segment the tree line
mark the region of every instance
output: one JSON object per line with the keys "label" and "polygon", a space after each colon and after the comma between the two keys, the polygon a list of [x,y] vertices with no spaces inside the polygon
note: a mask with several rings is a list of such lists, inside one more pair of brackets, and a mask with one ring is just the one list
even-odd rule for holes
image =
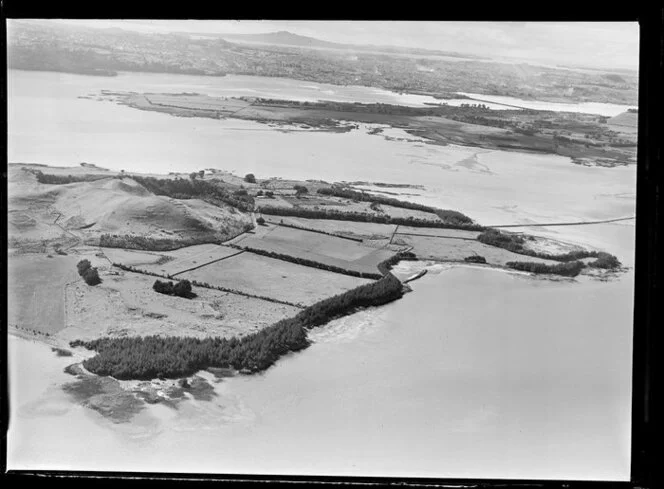
{"label": "tree line", "polygon": [[156,195],[161,195],[179,199],[190,199],[194,198],[209,201],[214,204],[217,200],[246,212],[251,211],[254,205],[254,199],[245,192],[243,193],[237,192],[231,193],[226,189],[211,182],[194,178],[186,179],[182,178],[168,179],[163,179],[152,177],[142,177],[134,175],[130,177]]}
{"label": "tree line", "polygon": [[425,205],[383,196],[374,195],[369,193],[336,186],[317,189],[317,193],[360,201],[367,201],[373,204],[383,204],[395,207],[421,211],[436,214],[440,219],[449,224],[473,224],[472,219],[460,212],[452,210],[445,210]]}
{"label": "tree line", "polygon": [[324,324],[335,318],[348,314],[358,308],[381,305],[399,298],[403,295],[401,282],[389,273],[380,280],[363,285],[333,297],[319,301],[291,318],[284,319],[260,331],[241,337],[225,338],[161,337],[157,336],[112,338],[104,338],[88,341],[76,340],[69,343],[73,347],[81,346],[98,352],[95,356],[84,361],[82,366],[95,374],[114,377],[121,380],[184,377],[209,367],[230,368],[246,372],[258,372],[267,369],[282,356],[308,347],[307,329]]}
{"label": "tree line", "polygon": [[[485,227],[477,224],[469,223],[461,223],[457,221],[452,216],[449,220],[453,222],[435,221],[411,217],[406,218],[398,217],[393,217],[382,214],[373,214],[353,211],[349,212],[325,209],[308,209],[297,207],[280,207],[266,206],[260,208],[260,212],[269,215],[299,217],[313,219],[323,219],[338,220],[358,222],[370,222],[374,223],[400,225],[415,227],[458,229],[477,231],[483,231]],[[443,214],[447,212],[453,213],[457,211],[441,211]]]}
{"label": "tree line", "polygon": [[362,272],[355,270],[342,268],[342,267],[327,264],[304,258],[289,255],[272,251],[247,246],[229,245],[235,248],[276,259],[293,263],[314,268],[325,270],[332,272],[361,278],[374,279],[379,279],[383,277],[380,273]]}
{"label": "tree line", "polygon": [[523,271],[539,274],[555,274],[565,276],[574,277],[578,275],[585,266],[584,262],[578,261],[572,261],[551,265],[535,262],[525,262],[517,261],[515,262],[507,262],[506,266],[513,269]]}

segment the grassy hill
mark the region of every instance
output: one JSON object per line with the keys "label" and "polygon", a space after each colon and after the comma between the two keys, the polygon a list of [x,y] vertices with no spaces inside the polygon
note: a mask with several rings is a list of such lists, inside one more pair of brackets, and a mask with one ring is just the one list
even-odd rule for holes
{"label": "grassy hill", "polygon": [[39,184],[29,168],[11,164],[9,174],[9,246],[29,251],[38,246],[34,251],[47,251],[43,248],[63,246],[79,242],[95,244],[101,235],[110,234],[140,236],[149,238],[179,240],[184,239],[215,240],[222,241],[237,235],[251,223],[251,216],[223,203],[216,205],[196,199],[183,200],[155,195],[131,178],[118,178],[97,174],[97,180],[64,184]]}

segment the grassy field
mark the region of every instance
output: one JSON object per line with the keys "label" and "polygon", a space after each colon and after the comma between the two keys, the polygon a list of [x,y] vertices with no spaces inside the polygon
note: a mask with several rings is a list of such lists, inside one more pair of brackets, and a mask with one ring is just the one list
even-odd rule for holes
{"label": "grassy field", "polygon": [[308,305],[322,299],[345,291],[371,281],[367,279],[362,279],[295,264],[247,252],[177,276],[181,279],[188,279],[234,289],[244,292],[290,302]]}
{"label": "grassy field", "polygon": [[8,260],[8,324],[22,328],[32,329],[45,333],[53,334],[62,329],[65,321],[64,286],[67,282],[80,280],[76,270],[76,263],[80,257],[55,255],[51,259],[45,256],[25,255],[21,256],[11,255]]}
{"label": "grassy field", "polygon": [[[67,286],[67,326],[57,336],[68,341],[76,339],[92,339],[103,336],[145,336],[149,335],[206,337],[211,336],[241,336],[263,328],[281,319],[295,315],[300,310],[294,307],[209,289],[194,287],[195,298],[188,299],[160,294],[151,289],[156,278],[129,272],[120,272],[114,275],[102,275],[104,282],[96,287],[90,287],[81,281],[76,281]],[[62,291],[58,298],[62,304]]]}
{"label": "grassy field", "polygon": [[[397,225],[373,223],[367,223],[337,220],[310,219],[304,218],[284,216],[271,216],[265,215],[265,220],[271,223],[278,223],[282,221],[287,224],[318,230],[330,233],[334,233],[357,238],[375,239],[384,238],[389,240]],[[440,232],[445,230],[436,230]]]}
{"label": "grassy field", "polygon": [[520,255],[501,248],[483,244],[477,241],[472,241],[450,238],[397,235],[395,242],[406,244],[413,247],[412,251],[421,259],[428,259],[444,261],[461,261],[466,257],[477,254],[483,256],[488,264],[504,266],[508,261],[532,261],[549,264],[555,264],[559,262]]}
{"label": "grassy field", "polygon": [[[174,275],[180,272],[235,254],[238,250],[221,245],[211,244],[201,244],[163,253],[160,255],[171,259],[162,263],[154,263],[140,268],[157,273],[169,275]],[[127,264],[120,261],[121,264]]]}
{"label": "grassy field", "polygon": [[119,263],[124,265],[139,266],[143,266],[142,268],[149,268],[144,266],[152,264],[153,264],[161,259],[163,259],[165,255],[158,252],[154,252],[131,250],[127,250],[119,248],[100,248],[111,263]]}
{"label": "grassy field", "polygon": [[395,254],[390,250],[371,248],[357,242],[334,236],[280,226],[276,226],[263,236],[247,236],[236,244],[240,246],[245,246],[292,256],[346,269],[366,273],[377,273],[377,264]]}
{"label": "grassy field", "polygon": [[403,234],[412,234],[434,236],[450,237],[459,238],[463,238],[475,240],[480,233],[479,231],[469,231],[453,229],[437,228],[428,228],[405,226],[399,225],[396,236]]}

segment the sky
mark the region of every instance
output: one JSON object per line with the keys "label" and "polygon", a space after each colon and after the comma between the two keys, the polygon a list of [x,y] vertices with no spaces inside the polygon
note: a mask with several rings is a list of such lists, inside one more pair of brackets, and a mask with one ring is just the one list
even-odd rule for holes
{"label": "sky", "polygon": [[285,31],[333,42],[412,47],[458,52],[490,57],[504,57],[553,65],[582,66],[594,68],[638,69],[639,26],[637,22],[479,22],[405,21],[265,21],[243,20],[61,20],[62,22],[99,27],[117,27],[144,32],[173,32],[251,34]]}

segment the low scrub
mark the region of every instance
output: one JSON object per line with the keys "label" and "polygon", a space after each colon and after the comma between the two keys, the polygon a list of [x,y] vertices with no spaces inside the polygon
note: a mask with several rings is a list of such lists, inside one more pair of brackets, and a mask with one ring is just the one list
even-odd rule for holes
{"label": "low scrub", "polygon": [[506,262],[507,267],[517,270],[540,274],[553,274],[572,277],[577,276],[585,266],[583,262],[579,261],[573,261],[552,265],[536,262]]}
{"label": "low scrub", "polygon": [[332,319],[349,313],[360,307],[378,306],[399,298],[403,295],[401,282],[390,274],[377,281],[363,285],[339,295],[320,301],[298,313],[295,317],[282,320],[258,332],[239,338],[223,338],[161,337],[157,336],[114,338],[105,338],[89,341],[76,340],[69,344],[73,347],[82,346],[96,351],[97,355],[84,361],[82,366],[95,374],[114,377],[121,380],[184,377],[206,368],[231,368],[242,371],[255,372],[266,370],[282,356],[308,347],[307,329],[324,324]]}

